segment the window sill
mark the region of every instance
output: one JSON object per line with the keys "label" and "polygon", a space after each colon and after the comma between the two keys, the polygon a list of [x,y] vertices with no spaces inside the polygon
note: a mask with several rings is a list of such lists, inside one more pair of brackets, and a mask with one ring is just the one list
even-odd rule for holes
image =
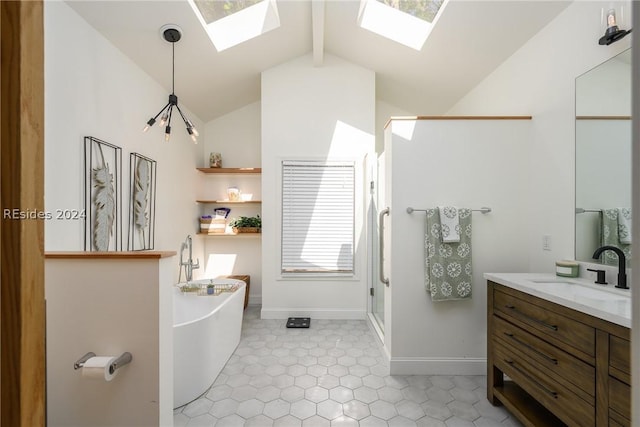
{"label": "window sill", "polygon": [[282,274],[275,280],[280,281],[325,281],[329,282],[333,281],[338,282],[342,282],[346,281],[353,282],[359,282],[361,278],[357,275],[353,274],[325,273],[289,273],[285,275]]}

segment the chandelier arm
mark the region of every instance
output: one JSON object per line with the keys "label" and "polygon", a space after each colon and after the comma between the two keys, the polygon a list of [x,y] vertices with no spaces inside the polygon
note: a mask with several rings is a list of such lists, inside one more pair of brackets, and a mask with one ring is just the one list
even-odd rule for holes
{"label": "chandelier arm", "polygon": [[153,117],[154,121],[158,118],[158,116],[168,108],[171,104],[170,102],[169,102]]}
{"label": "chandelier arm", "polygon": [[169,126],[170,127],[172,115],[172,109],[174,104],[170,106],[168,112],[168,117],[167,126]]}
{"label": "chandelier arm", "polygon": [[176,104],[175,106],[180,114],[184,122],[187,127],[191,127],[191,126],[183,113],[178,105]]}

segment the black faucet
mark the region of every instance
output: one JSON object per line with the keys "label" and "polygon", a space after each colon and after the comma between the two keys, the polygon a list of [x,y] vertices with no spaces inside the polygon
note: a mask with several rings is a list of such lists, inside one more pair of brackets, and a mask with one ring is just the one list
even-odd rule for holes
{"label": "black faucet", "polygon": [[616,253],[618,257],[618,278],[616,287],[623,289],[629,289],[627,285],[626,266],[626,258],[623,252],[620,248],[613,246],[602,246],[595,251],[593,255],[593,259],[598,259],[602,253],[607,250],[610,250]]}

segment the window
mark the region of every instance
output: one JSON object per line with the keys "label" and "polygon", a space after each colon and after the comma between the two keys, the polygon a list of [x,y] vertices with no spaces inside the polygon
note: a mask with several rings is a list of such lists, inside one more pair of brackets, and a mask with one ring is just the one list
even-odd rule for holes
{"label": "window", "polygon": [[276,0],[189,0],[189,4],[208,34],[217,51],[220,52],[280,27],[280,20]]}
{"label": "window", "polygon": [[206,24],[209,24],[230,15],[250,7],[258,3],[263,0],[193,0],[193,2],[202,16]]}
{"label": "window", "polygon": [[389,39],[416,50],[421,50],[438,16],[444,8],[446,0],[362,0],[358,22],[361,27]]}
{"label": "window", "polygon": [[282,222],[281,269],[283,274],[294,273],[331,273],[354,274],[354,237],[355,163],[349,162],[283,161],[282,166]]}

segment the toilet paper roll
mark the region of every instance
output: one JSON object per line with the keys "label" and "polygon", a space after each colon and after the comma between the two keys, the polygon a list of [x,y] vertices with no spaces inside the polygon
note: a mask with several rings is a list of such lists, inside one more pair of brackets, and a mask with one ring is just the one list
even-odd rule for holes
{"label": "toilet paper roll", "polygon": [[118,357],[106,356],[96,356],[88,359],[82,368],[82,374],[83,378],[86,378],[98,380],[111,381],[116,376],[118,371],[116,370],[112,373],[109,371],[112,364]]}

